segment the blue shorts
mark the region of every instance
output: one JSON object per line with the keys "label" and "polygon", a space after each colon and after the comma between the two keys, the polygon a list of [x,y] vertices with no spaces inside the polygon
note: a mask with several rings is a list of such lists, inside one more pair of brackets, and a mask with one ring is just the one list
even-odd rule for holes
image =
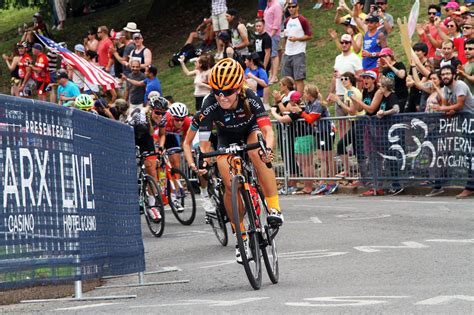
{"label": "blue shorts", "polygon": [[281,39],[280,35],[274,35],[272,38],[272,44],[271,53],[271,57],[275,57],[279,55],[278,54],[279,44]]}

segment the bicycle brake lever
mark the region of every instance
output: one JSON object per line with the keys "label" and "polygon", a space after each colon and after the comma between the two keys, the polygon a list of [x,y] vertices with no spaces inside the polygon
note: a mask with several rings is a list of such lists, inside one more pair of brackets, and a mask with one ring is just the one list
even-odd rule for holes
{"label": "bicycle brake lever", "polygon": [[[266,142],[261,133],[257,134],[258,142],[262,151],[262,152],[266,159],[267,157],[267,151]],[[264,164],[266,164],[267,168],[272,168],[272,163],[270,162],[268,162]]]}

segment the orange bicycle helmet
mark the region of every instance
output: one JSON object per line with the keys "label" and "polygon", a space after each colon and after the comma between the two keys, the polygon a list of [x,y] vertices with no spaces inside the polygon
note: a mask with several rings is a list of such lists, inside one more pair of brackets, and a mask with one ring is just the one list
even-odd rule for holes
{"label": "orange bicycle helmet", "polygon": [[236,89],[240,88],[243,84],[244,78],[244,71],[242,67],[238,62],[230,58],[226,58],[221,60],[212,68],[211,73],[209,80],[209,84],[213,90],[225,90]]}

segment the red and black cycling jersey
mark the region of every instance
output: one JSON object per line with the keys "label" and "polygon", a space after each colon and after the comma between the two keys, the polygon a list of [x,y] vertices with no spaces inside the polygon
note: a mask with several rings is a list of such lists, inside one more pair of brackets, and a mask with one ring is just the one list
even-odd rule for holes
{"label": "red and black cycling jersey", "polygon": [[208,141],[213,128],[213,122],[219,134],[226,134],[230,136],[240,136],[246,131],[253,129],[254,126],[261,128],[266,125],[271,125],[270,119],[260,98],[251,90],[247,89],[245,92],[246,98],[250,107],[250,115],[246,114],[244,108],[244,101],[240,96],[238,100],[237,108],[226,110],[221,107],[213,94],[210,94],[204,99],[199,118],[199,138],[203,141]]}

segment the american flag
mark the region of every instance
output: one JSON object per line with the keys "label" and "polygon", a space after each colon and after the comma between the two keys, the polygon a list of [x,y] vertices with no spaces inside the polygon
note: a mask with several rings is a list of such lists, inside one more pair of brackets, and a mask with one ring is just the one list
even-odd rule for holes
{"label": "american flag", "polygon": [[83,58],[77,55],[50,39],[46,37],[36,33],[36,35],[45,46],[49,49],[60,55],[64,60],[67,64],[78,70],[88,81],[99,86],[101,86],[106,90],[108,90],[115,87],[118,83],[116,79],[108,73],[97,66],[87,61]]}

